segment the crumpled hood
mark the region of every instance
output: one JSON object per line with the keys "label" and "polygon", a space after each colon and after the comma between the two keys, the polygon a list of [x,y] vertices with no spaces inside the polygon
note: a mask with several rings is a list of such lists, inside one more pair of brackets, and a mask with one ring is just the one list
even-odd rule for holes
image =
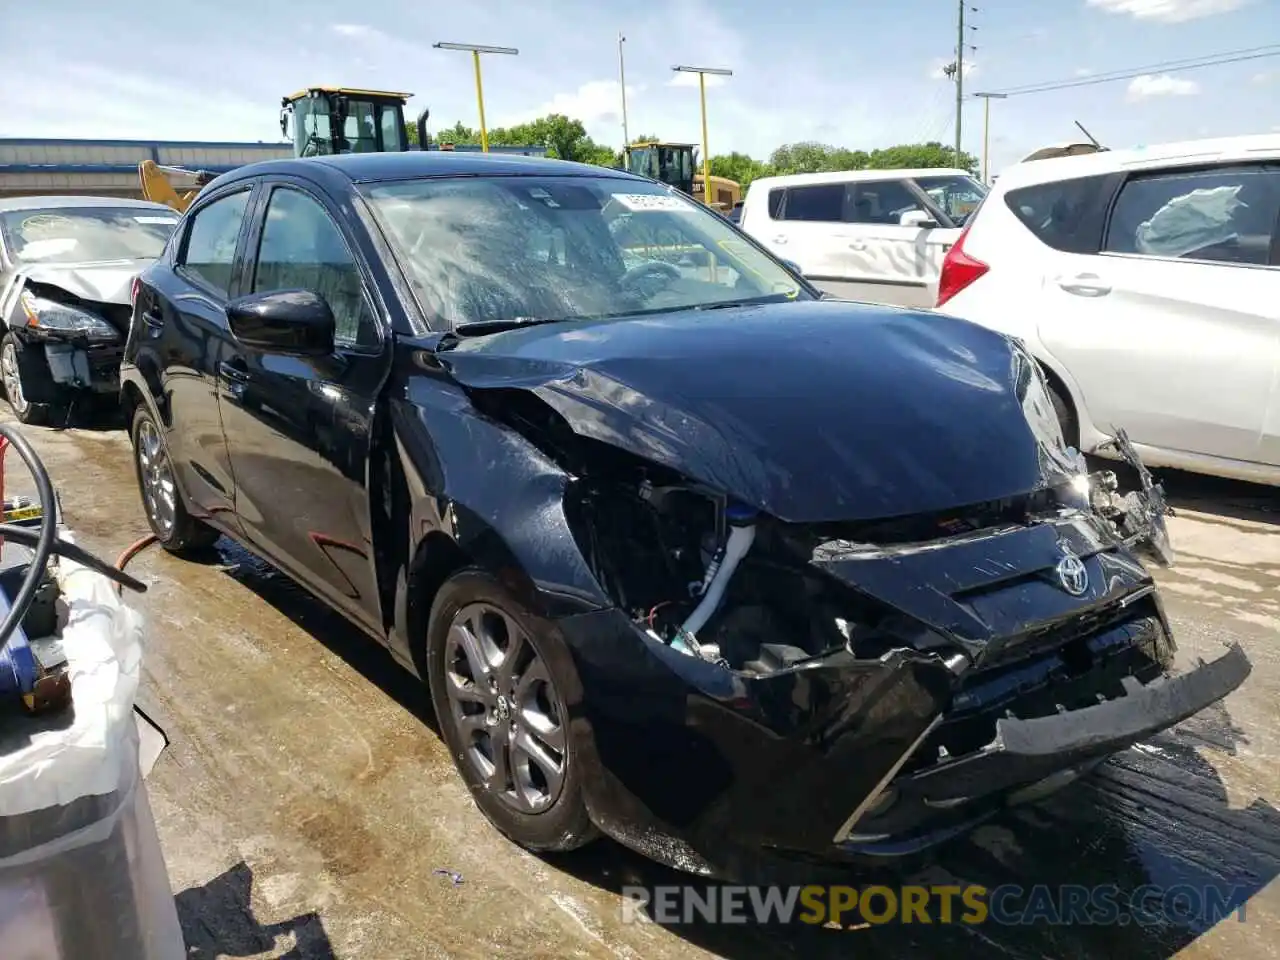
{"label": "crumpled hood", "polygon": [[128,306],[131,302],[132,279],[152,263],[153,259],[131,259],[92,263],[66,263],[33,265],[22,269],[21,276],[32,281],[56,286],[84,300]]}
{"label": "crumpled hood", "polygon": [[1045,448],[1024,412],[1028,359],[1008,338],[963,320],[936,314],[836,301],[814,301],[659,315],[623,320],[543,325],[464,340],[438,357],[459,382],[471,388],[528,388],[563,416],[574,431],[668,466],[786,521],[811,522],[881,518],[935,511],[1026,493],[1044,485],[1046,466],[1062,454]]}

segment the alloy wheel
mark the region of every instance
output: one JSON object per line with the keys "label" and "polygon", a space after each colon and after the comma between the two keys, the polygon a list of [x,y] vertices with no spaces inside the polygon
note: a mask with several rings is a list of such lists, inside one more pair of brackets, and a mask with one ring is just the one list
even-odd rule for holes
{"label": "alloy wheel", "polygon": [[28,407],[28,403],[23,392],[19,370],[15,345],[11,342],[5,342],[0,353],[0,378],[2,378],[6,395],[15,411],[20,414],[24,413]]}
{"label": "alloy wheel", "polygon": [[459,732],[464,754],[490,793],[521,814],[533,814],[549,809],[557,800],[563,787],[566,768],[565,708],[543,658],[524,629],[509,615],[490,603],[478,602],[463,607],[453,618],[445,645],[444,679],[453,721]]}
{"label": "alloy wheel", "polygon": [[152,421],[143,418],[139,426],[136,453],[144,502],[148,514],[157,532],[164,539],[172,534],[176,517],[176,488],[170,463],[158,430]]}

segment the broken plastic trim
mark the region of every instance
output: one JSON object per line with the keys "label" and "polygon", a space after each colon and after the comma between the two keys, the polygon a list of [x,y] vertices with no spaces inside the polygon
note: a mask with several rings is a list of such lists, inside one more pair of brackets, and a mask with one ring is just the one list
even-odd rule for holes
{"label": "broken plastic trim", "polygon": [[1113,427],[1114,438],[1100,445],[1099,449],[1114,448],[1122,460],[1136,471],[1141,489],[1122,496],[1118,494],[1114,474],[1104,471],[1091,475],[1090,496],[1095,509],[1115,525],[1124,544],[1144,551],[1164,567],[1171,567],[1176,560],[1164,517],[1174,515],[1173,509],[1167,505],[1163,485],[1156,482],[1130,441],[1125,430]]}

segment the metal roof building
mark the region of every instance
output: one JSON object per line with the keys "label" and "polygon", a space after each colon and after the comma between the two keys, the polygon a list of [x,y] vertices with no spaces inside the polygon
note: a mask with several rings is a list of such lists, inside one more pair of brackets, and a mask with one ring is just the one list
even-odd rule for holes
{"label": "metal roof building", "polygon": [[[42,194],[81,194],[127,197],[141,197],[137,167],[140,162],[150,159],[163,166],[177,166],[220,173],[261,160],[292,157],[293,149],[291,143],[52,139],[0,138],[0,197]],[[540,147],[493,147],[490,152],[544,157],[546,150]],[[451,148],[462,153],[480,150],[478,145],[461,145]]]}

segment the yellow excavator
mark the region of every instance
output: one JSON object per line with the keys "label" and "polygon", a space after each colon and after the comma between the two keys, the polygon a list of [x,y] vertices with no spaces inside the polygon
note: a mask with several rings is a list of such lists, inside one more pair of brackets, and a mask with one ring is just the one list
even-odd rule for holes
{"label": "yellow excavator", "polygon": [[624,168],[629,172],[665,183],[701,202],[727,213],[741,200],[741,186],[735,181],[714,175],[710,177],[712,197],[708,199],[702,173],[695,171],[694,156],[695,144],[650,141],[634,143],[625,149]]}
{"label": "yellow excavator", "polygon": [[[292,142],[295,156],[302,157],[348,153],[399,152],[409,149],[404,110],[411,93],[313,85],[281,98],[280,133]],[[145,199],[165,204],[183,213],[203,187],[218,175],[212,172],[164,165],[146,159],[138,167],[141,191]],[[416,121],[420,147],[425,150],[429,143],[426,126],[430,111],[424,110]]]}

